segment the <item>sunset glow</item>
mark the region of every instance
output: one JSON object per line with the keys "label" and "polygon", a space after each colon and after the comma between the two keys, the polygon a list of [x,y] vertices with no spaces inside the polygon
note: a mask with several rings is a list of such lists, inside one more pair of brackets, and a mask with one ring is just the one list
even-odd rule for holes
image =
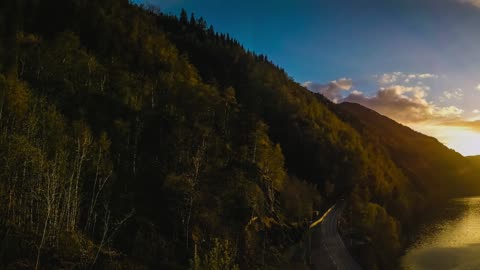
{"label": "sunset glow", "polygon": [[201,0],[0,0],[0,269],[98,269],[235,270],[252,269],[423,270],[480,269],[480,17],[480,0],[307,0],[303,1],[253,0],[237,1]]}
{"label": "sunset glow", "polygon": [[[137,2],[159,4],[168,12],[176,14],[183,8],[204,15],[212,25],[218,25],[221,31],[230,33],[242,41],[246,48],[259,53],[266,53],[273,62],[285,68],[295,80],[313,92],[320,93],[336,103],[347,102],[358,103],[428,135],[436,137],[443,143],[464,155],[480,154],[477,129],[467,125],[443,125],[445,121],[467,121],[480,113],[480,81],[478,64],[480,60],[480,15],[480,2],[475,0],[435,0],[415,1],[411,0],[397,1],[371,0],[347,1],[306,1],[299,5],[294,1],[266,1],[256,4],[253,10],[248,0],[233,4],[214,1],[210,4],[187,0],[134,0]],[[337,18],[355,18],[350,20]]]}
{"label": "sunset glow", "polygon": [[480,133],[469,128],[463,127],[456,127],[437,125],[411,125],[413,129],[425,134],[435,137],[441,142],[450,148],[456,151],[465,156],[478,155],[480,152]]}

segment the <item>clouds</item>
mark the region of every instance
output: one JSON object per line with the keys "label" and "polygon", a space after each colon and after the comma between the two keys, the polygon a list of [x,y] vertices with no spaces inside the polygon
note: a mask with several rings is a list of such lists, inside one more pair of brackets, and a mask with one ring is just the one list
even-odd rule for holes
{"label": "clouds", "polygon": [[441,127],[456,128],[480,133],[480,117],[480,108],[476,108],[475,98],[480,96],[480,84],[474,82],[475,78],[464,78],[467,83],[459,84],[466,87],[456,87],[453,79],[447,75],[439,75],[427,72],[423,73],[392,72],[368,77],[354,81],[349,78],[341,78],[324,84],[308,81],[303,85],[313,92],[320,93],[335,103],[349,102],[361,104],[401,123],[413,127],[420,131],[425,131],[424,127]]}
{"label": "clouds", "polygon": [[440,101],[444,102],[448,100],[460,100],[463,98],[464,94],[462,89],[461,88],[457,88],[457,89],[448,90],[443,92],[443,94],[440,98]]}
{"label": "clouds", "polygon": [[429,88],[426,86],[420,86],[410,87],[399,85],[394,85],[386,88],[380,88],[373,96],[367,96],[362,93],[350,93],[347,97],[343,98],[342,102],[354,102],[370,108],[395,120],[404,123],[416,123],[420,122],[446,120],[459,118],[464,111],[454,106],[449,106],[441,107],[426,99]]}
{"label": "clouds", "polygon": [[427,73],[409,73],[397,72],[393,72],[391,73],[387,73],[380,75],[373,76],[378,79],[377,80],[380,85],[387,85],[399,83],[405,83],[418,82],[422,80],[431,79],[435,79],[439,78],[439,76],[435,74]]}
{"label": "clouds", "polygon": [[337,102],[341,100],[343,96],[343,92],[347,92],[347,91],[351,90],[353,84],[351,79],[347,78],[342,78],[330,82],[326,84],[321,84],[308,81],[302,84],[306,88],[313,92],[322,94],[323,95],[334,102]]}
{"label": "clouds", "polygon": [[392,73],[386,73],[382,75],[376,75],[375,77],[379,78],[378,79],[378,83],[383,85],[395,83],[403,76],[403,73],[401,72],[394,72]]}
{"label": "clouds", "polygon": [[[459,120],[465,111],[451,103],[463,99],[464,93],[462,89],[456,88],[438,93],[432,97],[430,85],[441,77],[432,73],[415,73],[393,72],[379,75],[373,76],[375,86],[369,91],[361,91],[355,88],[351,79],[345,78],[339,79],[326,84],[314,83],[310,81],[302,84],[311,91],[323,94],[326,97],[336,103],[347,102],[357,103],[372,109],[397,121],[406,124],[415,124],[425,122],[439,122]],[[435,103],[434,100],[439,100],[443,103]]]}
{"label": "clouds", "polygon": [[480,142],[477,148],[472,149],[467,142],[474,140],[480,141],[480,109],[477,102],[480,98],[480,85],[478,81],[477,73],[462,74],[460,77],[450,73],[438,75],[434,73],[419,73],[391,72],[352,80],[343,78],[326,84],[308,82],[303,84],[313,91],[321,93],[334,102],[338,103],[347,102],[357,103],[376,111],[419,132],[435,137],[448,146],[465,155],[478,154],[480,150]]}
{"label": "clouds", "polygon": [[458,2],[466,4],[470,4],[478,8],[480,8],[480,0],[458,0]]}

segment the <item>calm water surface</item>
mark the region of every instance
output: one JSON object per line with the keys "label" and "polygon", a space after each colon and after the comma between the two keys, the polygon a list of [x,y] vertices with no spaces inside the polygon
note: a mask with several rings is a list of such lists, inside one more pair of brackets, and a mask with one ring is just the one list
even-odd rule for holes
{"label": "calm water surface", "polygon": [[476,270],[480,269],[480,197],[473,198],[454,199],[443,209],[439,213],[431,224],[427,225],[422,229],[419,237],[414,244],[407,250],[406,254],[402,259],[402,263],[403,269],[408,270]]}

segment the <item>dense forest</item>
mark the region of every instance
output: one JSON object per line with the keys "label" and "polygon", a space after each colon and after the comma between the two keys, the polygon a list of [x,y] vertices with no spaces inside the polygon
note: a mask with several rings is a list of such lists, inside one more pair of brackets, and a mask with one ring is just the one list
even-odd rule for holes
{"label": "dense forest", "polygon": [[347,219],[371,242],[359,257],[366,269],[391,269],[406,242],[405,231],[410,230],[417,215],[446,198],[471,189],[475,173],[466,160],[433,139],[416,133],[358,105],[336,105],[302,87],[265,56],[250,52],[227,34],[218,33],[203,19],[183,11],[178,17],[161,13],[161,9],[134,5],[126,0],[5,0],[0,3],[0,258],[0,269],[273,269],[289,264],[293,258],[286,256],[288,250],[302,240],[311,221],[340,197],[348,199],[351,214]]}

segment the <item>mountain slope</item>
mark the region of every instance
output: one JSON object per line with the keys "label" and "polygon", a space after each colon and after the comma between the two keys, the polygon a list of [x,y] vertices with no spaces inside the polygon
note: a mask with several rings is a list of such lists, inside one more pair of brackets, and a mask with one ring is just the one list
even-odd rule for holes
{"label": "mountain slope", "polygon": [[438,199],[423,193],[419,179],[434,174],[435,167],[410,168],[389,146],[392,142],[371,139],[369,134],[351,121],[356,113],[339,113],[335,105],[303,88],[266,57],[245,50],[240,43],[206,25],[205,21],[183,13],[179,17],[163,14],[156,9],[137,6],[126,0],[50,0],[8,0],[0,3],[0,150],[3,155],[0,164],[0,268],[33,268],[64,269],[74,266],[83,269],[259,269],[274,268],[303,259],[284,256],[291,245],[300,242],[315,212],[326,208],[341,195],[349,198],[353,224],[373,241],[364,263],[367,269],[392,269],[404,243],[402,231],[406,223],[431,200]]}
{"label": "mountain slope", "polygon": [[[371,140],[376,140],[387,149],[390,156],[394,161],[405,173],[413,184],[422,192],[428,194],[428,196],[446,196],[454,194],[460,194],[467,191],[471,181],[469,173],[471,169],[471,164],[463,156],[440,143],[437,139],[421,134],[386,117],[374,111],[357,104],[351,103],[343,103],[338,105],[340,114],[343,119],[351,124],[361,133],[372,137]],[[437,188],[432,189],[433,185]]]}

